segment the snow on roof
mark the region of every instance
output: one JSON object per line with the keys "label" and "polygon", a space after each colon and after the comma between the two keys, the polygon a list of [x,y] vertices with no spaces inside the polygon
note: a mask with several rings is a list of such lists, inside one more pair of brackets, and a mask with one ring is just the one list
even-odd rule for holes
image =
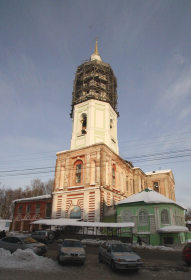
{"label": "snow on roof", "polygon": [[167,169],[169,170],[160,170],[149,172],[145,172],[146,175],[152,175],[164,173],[168,173],[171,172],[171,169]]}
{"label": "snow on roof", "polygon": [[157,192],[150,189],[146,189],[136,194],[132,195],[125,199],[118,202],[117,205],[131,203],[140,202],[144,202],[148,204],[159,203],[172,203],[181,207],[183,208],[185,208],[179,205],[174,201]]}
{"label": "snow on roof", "polygon": [[47,199],[51,198],[51,196],[49,193],[48,195],[44,195],[33,197],[25,198],[14,200],[13,199],[12,203],[16,202],[34,200],[38,200]]}
{"label": "snow on roof", "polygon": [[188,232],[188,228],[183,226],[177,226],[173,225],[171,226],[166,226],[162,228],[161,228],[157,231],[163,233],[168,232],[174,233],[183,232]]}
{"label": "snow on roof", "polygon": [[57,155],[70,151],[68,150],[62,150],[64,151],[60,151],[55,154]]}
{"label": "snow on roof", "polygon": [[133,222],[117,223],[113,223],[95,222],[85,222],[73,219],[67,219],[62,218],[58,219],[43,219],[32,222],[32,224],[41,224],[45,225],[62,226],[70,226],[89,227],[105,227],[122,228],[128,227],[132,228],[134,227],[134,223]]}

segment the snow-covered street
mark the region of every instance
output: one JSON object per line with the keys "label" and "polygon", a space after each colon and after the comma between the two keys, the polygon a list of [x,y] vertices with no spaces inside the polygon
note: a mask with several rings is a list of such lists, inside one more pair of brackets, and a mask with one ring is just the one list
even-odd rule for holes
{"label": "snow-covered street", "polygon": [[[175,250],[166,248],[159,248],[155,251],[154,248],[149,248],[137,246],[136,250],[138,250],[140,255],[143,253],[145,266],[137,273],[130,271],[113,273],[108,265],[104,264],[98,262],[97,251],[97,247],[87,245],[86,249],[87,253],[87,259],[85,265],[82,266],[78,265],[67,265],[61,266],[56,263],[57,249],[56,244],[51,244],[48,251],[47,257],[38,256],[29,249],[25,250],[26,251],[18,250],[12,254],[4,249],[0,249],[0,279],[5,280],[17,280],[24,279],[31,280],[35,279],[46,280],[56,279],[82,280],[86,279],[97,280],[107,280],[127,279],[127,277],[137,280],[139,279],[144,280],[152,279],[177,280],[181,279],[184,280],[191,279],[191,269],[184,265],[181,261],[180,257],[181,253]],[[153,257],[153,263],[151,260]]]}
{"label": "snow-covered street", "polygon": [[49,258],[36,255],[31,249],[21,250],[19,249],[12,254],[8,251],[1,248],[0,249],[0,269],[14,269],[27,270],[31,270],[42,271],[40,270],[47,271],[61,271],[61,267],[56,262]]}

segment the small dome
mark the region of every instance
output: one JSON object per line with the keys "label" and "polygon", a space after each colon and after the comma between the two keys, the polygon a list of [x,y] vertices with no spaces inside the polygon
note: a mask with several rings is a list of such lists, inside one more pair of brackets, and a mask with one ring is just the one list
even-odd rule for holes
{"label": "small dome", "polygon": [[90,61],[91,59],[91,61],[95,60],[102,61],[101,57],[98,55],[94,53],[91,55]]}

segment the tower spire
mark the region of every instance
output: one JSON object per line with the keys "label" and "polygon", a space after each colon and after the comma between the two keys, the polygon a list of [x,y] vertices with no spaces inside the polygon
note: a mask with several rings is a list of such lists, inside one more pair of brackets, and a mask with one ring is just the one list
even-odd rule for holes
{"label": "tower spire", "polygon": [[90,60],[92,61],[95,60],[102,61],[102,60],[99,54],[98,49],[98,40],[96,36],[96,40],[94,52],[91,56]]}
{"label": "tower spire", "polygon": [[99,55],[98,48],[98,40],[96,36],[96,40],[94,52],[95,55]]}

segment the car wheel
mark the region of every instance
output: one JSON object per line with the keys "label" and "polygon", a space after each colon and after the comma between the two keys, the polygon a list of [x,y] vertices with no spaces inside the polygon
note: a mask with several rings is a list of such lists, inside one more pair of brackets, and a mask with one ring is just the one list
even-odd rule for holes
{"label": "car wheel", "polygon": [[103,264],[103,259],[100,253],[98,256],[98,259],[101,264],[102,262]]}
{"label": "car wheel", "polygon": [[111,268],[114,273],[116,271],[116,267],[114,261],[111,261]]}
{"label": "car wheel", "polygon": [[48,235],[48,239],[51,240],[53,240],[55,235],[53,234],[55,233],[49,233]]}
{"label": "car wheel", "polygon": [[63,264],[60,258],[60,255],[58,255],[57,259],[59,264],[61,264],[59,265]]}

